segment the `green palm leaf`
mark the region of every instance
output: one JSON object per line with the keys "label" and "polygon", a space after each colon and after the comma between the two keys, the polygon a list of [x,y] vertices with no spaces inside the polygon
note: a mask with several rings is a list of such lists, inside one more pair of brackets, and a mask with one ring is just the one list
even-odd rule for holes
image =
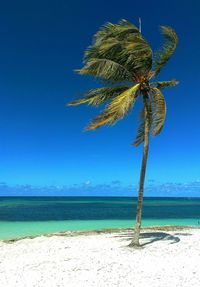
{"label": "green palm leaf", "polygon": [[120,55],[120,60],[122,65],[123,64],[128,70],[132,72],[133,78],[140,81],[141,76],[142,77],[147,77],[148,74],[151,69],[152,65],[152,51],[150,47],[146,41],[142,38],[140,37],[133,37],[135,38],[124,43],[124,46]]}
{"label": "green palm leaf", "polygon": [[[127,21],[123,20],[116,24],[108,23],[96,34],[92,45],[86,50],[84,60],[85,66],[81,69],[76,71],[82,74],[87,74],[96,76],[113,82],[130,81],[135,81],[148,76],[152,66],[152,49],[136,27]],[[126,71],[125,76],[122,70],[122,66]]]}
{"label": "green palm leaf", "polygon": [[151,88],[151,94],[152,112],[153,110],[152,117],[152,132],[154,136],[158,135],[162,129],[165,121],[166,115],[166,105],[164,97],[159,89],[155,88]]}
{"label": "green palm leaf", "polygon": [[116,82],[131,81],[132,77],[130,73],[126,68],[112,60],[108,59],[98,59],[94,58],[87,62],[87,64],[81,69],[75,71],[82,75],[92,75],[98,77],[102,79],[111,81],[112,82]]}
{"label": "green palm leaf", "polygon": [[161,31],[165,38],[165,42],[162,49],[156,53],[154,65],[155,76],[156,75],[160,72],[161,69],[166,63],[170,58],[174,52],[177,46],[178,42],[178,38],[176,33],[171,27],[165,26],[161,26]]}
{"label": "green palm leaf", "polygon": [[111,37],[113,38],[109,38],[100,45],[95,45],[89,46],[85,52],[84,58],[84,62],[87,63],[87,61],[89,61],[95,58],[104,58],[114,60],[116,61],[116,54],[119,54],[122,50],[122,41],[119,41],[118,39]]}
{"label": "green palm leaf", "polygon": [[129,86],[119,86],[115,87],[111,87],[99,88],[91,90],[88,92],[81,98],[73,101],[68,104],[70,106],[76,106],[82,104],[86,104],[90,105],[97,106],[107,101],[112,99],[120,94],[129,88],[131,87]]}
{"label": "green palm leaf", "polygon": [[148,100],[148,105],[146,113],[145,111],[145,107],[142,108],[140,115],[140,122],[139,127],[137,131],[137,134],[135,140],[133,144],[136,147],[140,145],[140,144],[144,142],[144,136],[145,130],[144,132],[145,126],[145,122],[148,115],[149,123],[149,129],[151,128],[152,122],[152,109],[151,105]]}
{"label": "green palm leaf", "polygon": [[152,81],[151,86],[155,87],[159,89],[162,89],[168,87],[173,87],[177,85],[178,85],[179,82],[175,80],[170,80],[172,81],[165,81],[153,82]]}
{"label": "green palm leaf", "polygon": [[130,34],[138,35],[140,33],[138,29],[138,28],[128,21],[123,19],[118,24],[114,24],[109,22],[107,23],[95,34],[93,44],[100,45],[106,40],[112,37],[114,37],[120,40],[123,40],[125,36],[126,37]]}
{"label": "green palm leaf", "polygon": [[104,111],[104,112],[96,117],[90,124],[87,128],[87,130],[94,130],[106,124],[111,125],[115,124],[116,122],[124,117],[132,107],[134,104],[137,97],[138,90],[139,84],[136,84],[119,95],[112,100],[112,101]]}
{"label": "green palm leaf", "polygon": [[144,108],[143,108],[140,115],[140,121],[139,128],[138,128],[136,137],[133,144],[135,147],[139,146],[143,141],[144,143],[144,136],[145,120],[145,115]]}

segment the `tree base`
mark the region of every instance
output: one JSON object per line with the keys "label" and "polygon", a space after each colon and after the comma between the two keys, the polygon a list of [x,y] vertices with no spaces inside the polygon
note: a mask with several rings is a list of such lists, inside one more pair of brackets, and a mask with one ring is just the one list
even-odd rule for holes
{"label": "tree base", "polygon": [[129,247],[137,249],[139,249],[143,248],[141,244],[140,246],[139,242],[138,244],[133,242],[133,241],[127,246]]}
{"label": "tree base", "polygon": [[132,240],[130,244],[129,243],[129,247],[140,248],[141,248],[140,241],[139,243],[140,229],[140,225],[138,225],[136,224]]}

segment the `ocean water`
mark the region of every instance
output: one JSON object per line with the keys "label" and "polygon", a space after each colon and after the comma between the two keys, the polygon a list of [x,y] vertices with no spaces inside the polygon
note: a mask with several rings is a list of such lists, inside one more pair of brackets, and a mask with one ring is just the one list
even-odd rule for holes
{"label": "ocean water", "polygon": [[[134,226],[137,201],[137,198],[119,197],[0,197],[0,239],[11,239],[34,235],[38,235],[61,231],[72,230],[92,230],[106,228],[125,228]],[[143,226],[168,225],[187,225],[200,226],[200,198],[145,198],[143,212]]]}

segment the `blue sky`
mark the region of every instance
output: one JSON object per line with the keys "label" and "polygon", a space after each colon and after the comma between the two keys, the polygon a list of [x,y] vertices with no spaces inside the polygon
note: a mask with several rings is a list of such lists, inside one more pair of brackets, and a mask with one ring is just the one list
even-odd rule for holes
{"label": "blue sky", "polygon": [[[174,185],[187,186],[188,195],[196,195],[200,178],[200,138],[199,129],[200,115],[199,111],[200,101],[198,93],[200,73],[199,68],[200,61],[199,52],[200,41],[199,34],[200,21],[199,17],[200,5],[199,1],[154,1],[104,1],[43,1],[30,1],[8,1],[1,4],[0,15],[0,93],[1,97],[0,114],[0,180],[4,189],[25,193],[24,186],[31,186],[29,193],[35,194],[34,188],[49,189],[49,186],[65,187],[72,195],[85,187],[93,196],[102,185],[110,186],[110,191],[116,190],[113,182],[120,182],[120,194],[127,194],[128,186],[137,185],[139,175],[142,152],[142,147],[132,149],[131,144],[135,135],[138,121],[139,103],[128,117],[110,129],[106,127],[93,132],[83,132],[84,127],[100,110],[85,106],[75,107],[66,107],[66,102],[78,97],[81,93],[100,84],[95,80],[74,74],[73,69],[81,67],[83,52],[91,42],[92,36],[106,21],[116,22],[122,18],[138,23],[138,17],[142,18],[142,32],[155,50],[162,44],[162,37],[159,32],[159,25],[170,25],[177,31],[180,41],[177,51],[158,77],[164,80],[176,79],[180,81],[179,86],[164,91],[167,104],[167,118],[164,129],[158,137],[151,139],[146,186],[150,186],[154,181],[153,193],[157,187],[168,184],[172,195],[176,195]],[[196,192],[191,191],[194,183]],[[187,195],[184,190],[183,195]]]}

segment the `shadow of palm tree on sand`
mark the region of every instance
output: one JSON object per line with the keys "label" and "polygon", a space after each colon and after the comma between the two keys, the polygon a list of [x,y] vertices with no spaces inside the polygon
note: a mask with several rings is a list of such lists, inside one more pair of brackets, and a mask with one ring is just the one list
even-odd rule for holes
{"label": "shadow of palm tree on sand", "polygon": [[[169,244],[173,244],[178,243],[181,239],[182,236],[189,236],[193,234],[187,233],[176,233],[173,235],[169,233],[163,232],[145,232],[140,234],[140,238],[141,246],[145,246],[153,243],[159,241],[168,241]],[[130,233],[123,233],[114,237],[119,237],[122,239],[120,240],[125,240],[130,241],[132,238],[132,234]]]}

